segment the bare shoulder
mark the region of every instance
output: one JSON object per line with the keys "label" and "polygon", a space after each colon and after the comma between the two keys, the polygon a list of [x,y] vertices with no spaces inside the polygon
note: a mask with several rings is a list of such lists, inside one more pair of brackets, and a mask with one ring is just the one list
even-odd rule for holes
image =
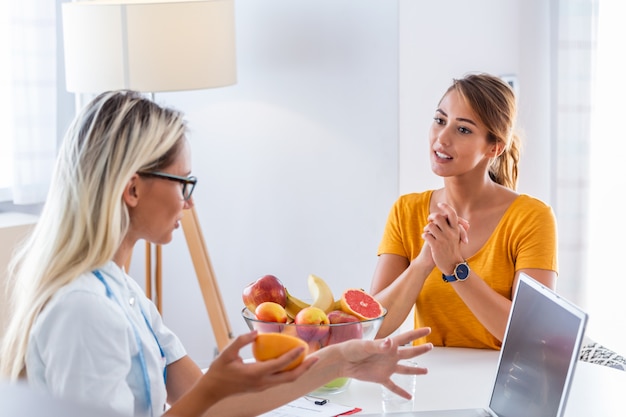
{"label": "bare shoulder", "polygon": [[502,205],[507,207],[511,205],[520,195],[520,194],[515,191],[503,186],[498,184],[494,189],[493,197],[493,201],[494,205]]}

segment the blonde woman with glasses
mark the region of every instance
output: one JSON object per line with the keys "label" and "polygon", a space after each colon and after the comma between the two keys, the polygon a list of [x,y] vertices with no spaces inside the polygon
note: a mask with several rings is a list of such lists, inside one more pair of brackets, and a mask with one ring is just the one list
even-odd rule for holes
{"label": "blonde woman with glasses", "polygon": [[255,332],[240,335],[218,356],[204,375],[186,352],[179,339],[167,328],[157,310],[123,268],[136,242],[142,238],[156,244],[168,244],[185,211],[193,205],[192,195],[197,179],[191,175],[191,152],[182,113],[161,107],[133,91],[104,92],[85,107],[68,130],[59,154],[48,197],[34,231],[16,255],[12,264],[12,313],[10,325],[4,337],[0,361],[1,376],[11,381],[26,380],[31,386],[49,391],[55,396],[111,409],[124,415],[145,416],[171,415],[182,416],[253,416],[272,409],[309,392],[337,377],[344,376],[382,383],[402,396],[410,396],[388,379],[394,372],[422,374],[426,369],[404,367],[397,362],[430,351],[431,344],[401,349],[397,347],[427,334],[429,329],[420,329],[382,340],[354,340],[323,349],[311,355],[297,369],[279,372],[302,351],[294,350],[277,359],[260,363],[244,363],[239,354],[240,348],[254,342]]}

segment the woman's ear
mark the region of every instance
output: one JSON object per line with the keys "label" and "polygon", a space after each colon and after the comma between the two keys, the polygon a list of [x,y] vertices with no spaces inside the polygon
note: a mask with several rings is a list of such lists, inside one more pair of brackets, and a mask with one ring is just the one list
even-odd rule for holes
{"label": "woman's ear", "polygon": [[139,181],[139,174],[134,174],[127,183],[124,189],[122,197],[127,206],[131,207],[135,207],[138,203],[139,195],[138,191]]}
{"label": "woman's ear", "polygon": [[492,145],[491,152],[493,158],[497,158],[502,154],[504,150],[504,146],[502,142],[499,141]]}

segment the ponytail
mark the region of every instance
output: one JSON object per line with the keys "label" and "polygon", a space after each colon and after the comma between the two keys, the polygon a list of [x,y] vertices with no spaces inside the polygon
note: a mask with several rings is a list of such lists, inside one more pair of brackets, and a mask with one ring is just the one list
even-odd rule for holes
{"label": "ponytail", "polygon": [[509,144],[505,149],[492,163],[489,170],[489,176],[493,181],[510,189],[515,191],[517,187],[518,177],[518,167],[521,151],[521,140],[519,136],[514,133],[511,138]]}

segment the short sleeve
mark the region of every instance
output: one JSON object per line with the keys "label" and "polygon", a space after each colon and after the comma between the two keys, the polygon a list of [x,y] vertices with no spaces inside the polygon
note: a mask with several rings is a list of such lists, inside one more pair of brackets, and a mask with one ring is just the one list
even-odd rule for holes
{"label": "short sleeve", "polygon": [[558,271],[558,258],[557,225],[555,216],[551,207],[536,199],[529,197],[521,212],[518,221],[519,228],[516,241],[516,249],[515,270],[531,268],[551,270]]}
{"label": "short sleeve", "polygon": [[424,226],[426,225],[429,212],[429,208],[432,191],[428,191],[421,193],[413,193],[404,195],[398,198],[392,207],[389,214],[381,242],[378,249],[378,255],[385,254],[394,254],[402,256],[410,260],[415,258],[419,254],[424,243],[422,236]]}
{"label": "short sleeve", "polygon": [[382,239],[378,249],[378,255],[385,254],[394,254],[409,258],[408,257],[408,253],[407,255],[402,244],[402,234],[400,228],[401,217],[400,214],[401,210],[400,206],[401,206],[400,200],[397,200],[393,205],[388,215],[387,221],[384,230]]}

